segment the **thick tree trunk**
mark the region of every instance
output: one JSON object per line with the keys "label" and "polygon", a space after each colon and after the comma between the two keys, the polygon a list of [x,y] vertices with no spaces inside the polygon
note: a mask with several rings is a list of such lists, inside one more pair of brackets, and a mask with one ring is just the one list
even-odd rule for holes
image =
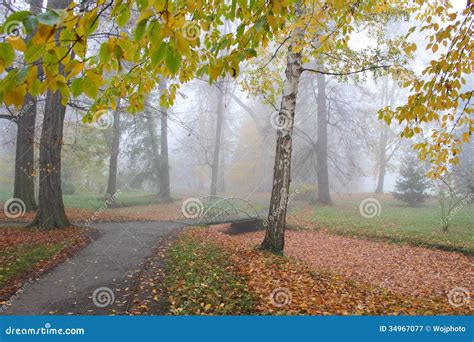
{"label": "thick tree trunk", "polygon": [[48,229],[69,227],[71,225],[66,216],[63,202],[61,184],[61,152],[63,141],[63,127],[66,107],[61,104],[61,95],[59,91],[53,93],[48,90],[46,100],[41,139],[40,144],[40,151],[39,166],[40,170],[39,189],[39,208],[36,217],[30,226]]}
{"label": "thick tree trunk", "polygon": [[114,114],[113,133],[111,149],[109,167],[109,172],[108,183],[106,193],[106,197],[109,199],[116,193],[117,189],[118,159],[120,150],[121,126],[120,121],[120,101],[118,101],[117,108]]}
{"label": "thick tree trunk", "polygon": [[[63,202],[61,184],[61,152],[63,141],[63,130],[66,107],[61,104],[62,97],[59,91],[53,93],[48,89],[46,99],[40,145],[40,150],[39,167],[40,171],[39,188],[39,209],[33,222],[29,226],[48,229],[69,227],[70,223],[66,216]],[[67,7],[71,2],[71,0],[48,0],[48,8],[63,9]],[[64,69],[61,65],[59,73],[64,74]]]}
{"label": "thick tree trunk", "polygon": [[218,99],[217,110],[217,121],[215,141],[213,158],[212,167],[211,184],[210,195],[217,195],[217,190],[219,170],[220,152],[221,147],[222,131],[224,112],[224,96],[222,92],[218,90],[217,95]]}
{"label": "thick tree trunk", "polygon": [[[34,169],[35,129],[37,110],[37,99],[29,94],[26,94],[21,112],[17,120],[17,132],[16,147],[15,168],[14,191],[13,197],[24,201],[26,211],[32,211],[38,209],[35,197],[34,184]],[[42,0],[30,0],[30,12],[33,14],[38,14],[41,12]]]}
{"label": "thick tree trunk", "polygon": [[24,201],[26,211],[32,211],[38,209],[35,198],[34,183],[34,152],[35,128],[37,108],[37,101],[35,97],[27,94],[20,114],[17,120],[17,132],[16,149],[15,168],[14,191],[13,197]]}
{"label": "thick tree trunk", "polygon": [[[171,202],[170,184],[169,167],[168,135],[168,110],[165,106],[161,106],[161,145],[161,149],[160,153],[161,157],[161,174],[159,179],[160,181],[160,188],[159,195],[161,199],[166,202]],[[162,95],[165,90],[167,85],[164,79],[160,84],[160,95]]]}
{"label": "thick tree trunk", "polygon": [[316,152],[317,162],[317,172],[318,194],[318,202],[325,204],[331,204],[331,201],[329,187],[328,160],[328,134],[327,130],[328,126],[327,109],[326,82],[324,74],[317,74],[316,78],[318,91],[317,102],[317,122],[318,126],[317,133],[317,148]]}
{"label": "thick tree trunk", "polygon": [[273,185],[265,237],[260,248],[282,255],[284,248],[284,234],[286,222],[286,218],[288,195],[291,179],[291,168],[292,138],[298,88],[302,71],[302,58],[300,53],[295,53],[293,49],[296,41],[301,38],[301,34],[298,29],[293,34],[288,53],[283,93],[279,115],[279,123],[278,127],[274,168]]}
{"label": "thick tree trunk", "polygon": [[149,111],[146,112],[147,128],[149,133],[150,143],[151,143],[153,163],[156,175],[157,182],[158,182],[157,186],[160,187],[160,168],[161,170],[160,161],[159,147],[158,138],[156,132],[156,124],[154,114]]}

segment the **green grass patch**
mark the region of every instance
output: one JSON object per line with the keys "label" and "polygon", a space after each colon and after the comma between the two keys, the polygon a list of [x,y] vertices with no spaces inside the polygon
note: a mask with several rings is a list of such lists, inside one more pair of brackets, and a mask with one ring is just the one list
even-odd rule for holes
{"label": "green grass patch", "polygon": [[[84,193],[75,193],[71,195],[63,195],[64,202],[66,207],[80,208],[92,210],[97,210],[105,205],[106,199],[104,194]],[[155,194],[147,192],[120,192],[117,196],[115,201],[111,205],[111,207],[126,207],[144,205],[163,203]]]}
{"label": "green grass patch", "polygon": [[[372,218],[364,218],[359,211],[360,200],[336,200],[333,206],[314,206],[311,219],[316,229],[323,228],[338,234],[360,236],[400,243],[407,243],[446,250],[461,252],[467,254],[474,255],[474,204],[469,204],[459,210],[450,221],[449,231],[444,233],[441,229],[441,217],[440,210],[435,201],[431,200],[423,206],[418,208],[410,208],[397,201],[389,199],[379,199],[381,206],[380,214]],[[292,214],[297,215],[299,209],[295,209]]]}
{"label": "green grass patch", "polygon": [[[78,191],[71,195],[63,195],[64,203],[66,207],[88,209],[93,211],[97,210],[105,205],[106,198],[104,194],[83,191],[81,192]],[[118,194],[112,206],[117,207],[125,207],[142,205],[153,204],[158,204],[162,202],[156,195],[155,193],[147,192],[122,192]],[[0,202],[4,202],[12,197],[12,191],[4,188],[0,188]]]}
{"label": "green grass patch", "polygon": [[166,270],[167,276],[166,285],[171,301],[170,310],[172,314],[187,315],[197,315],[201,314],[216,315],[228,315],[251,314],[254,310],[255,304],[253,296],[247,287],[245,279],[234,273],[232,265],[228,260],[228,254],[213,244],[208,242],[195,241],[191,237],[184,235],[170,250]]}
{"label": "green grass patch", "polygon": [[41,245],[22,244],[7,248],[4,250],[0,251],[0,287],[10,279],[32,268],[34,265],[43,260],[52,258],[57,253],[65,246],[65,242],[55,244]]}
{"label": "green grass patch", "polygon": [[13,190],[8,188],[2,187],[0,187],[0,202],[4,202],[9,199],[12,198],[13,192]]}

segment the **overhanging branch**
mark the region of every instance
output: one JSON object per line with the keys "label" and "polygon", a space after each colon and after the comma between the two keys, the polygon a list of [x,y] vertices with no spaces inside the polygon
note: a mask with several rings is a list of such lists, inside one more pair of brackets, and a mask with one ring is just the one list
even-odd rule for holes
{"label": "overhanging branch", "polygon": [[16,117],[8,114],[0,114],[0,119],[4,119],[9,120],[13,122],[16,122]]}
{"label": "overhanging branch", "polygon": [[332,76],[344,76],[361,73],[368,71],[379,69],[386,69],[390,68],[390,65],[377,65],[357,70],[343,73],[326,71],[308,68],[303,68],[302,71],[307,71],[320,74]]}

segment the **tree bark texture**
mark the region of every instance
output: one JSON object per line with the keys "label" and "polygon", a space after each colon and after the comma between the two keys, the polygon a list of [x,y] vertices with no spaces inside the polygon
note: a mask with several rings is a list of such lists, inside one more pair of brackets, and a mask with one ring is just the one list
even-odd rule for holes
{"label": "tree bark texture", "polygon": [[278,114],[278,124],[272,192],[268,217],[266,224],[266,232],[265,237],[261,245],[261,249],[270,251],[278,254],[282,254],[284,250],[284,237],[288,199],[288,195],[291,179],[291,165],[292,141],[294,120],[298,90],[302,69],[302,58],[301,53],[294,52],[294,47],[301,35],[300,28],[293,33],[294,38],[290,41],[286,67],[283,93],[280,110]]}

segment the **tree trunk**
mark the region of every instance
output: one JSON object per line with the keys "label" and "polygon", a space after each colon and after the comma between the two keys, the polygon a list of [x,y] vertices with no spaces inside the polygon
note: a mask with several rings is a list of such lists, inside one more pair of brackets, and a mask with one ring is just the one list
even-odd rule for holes
{"label": "tree trunk", "polygon": [[[66,107],[61,104],[62,96],[58,89],[54,94],[48,89],[44,111],[43,125],[40,143],[40,150],[39,167],[40,171],[39,188],[39,209],[33,222],[29,226],[47,229],[60,228],[70,227],[70,223],[66,216],[63,202],[61,184],[61,152],[63,141],[63,130]],[[65,8],[70,4],[71,0],[48,0],[48,8],[61,9]],[[60,65],[59,72],[64,75],[64,68]]]}
{"label": "tree trunk", "polygon": [[302,36],[300,29],[296,29],[291,40],[288,53],[286,71],[285,70],[286,77],[284,83],[278,127],[274,168],[273,185],[265,237],[261,245],[261,249],[270,251],[278,254],[282,254],[284,249],[284,234],[286,222],[286,218],[288,195],[291,179],[291,166],[292,138],[298,88],[302,71],[302,58],[300,53],[295,53],[293,49],[296,43]]}
{"label": "tree trunk", "polygon": [[226,144],[225,140],[226,136],[226,119],[225,115],[223,115],[223,119],[221,132],[220,149],[219,171],[218,175],[217,188],[221,192],[225,192],[226,190],[225,174],[226,162]]}
{"label": "tree trunk", "polygon": [[[157,180],[158,184],[158,188],[160,186],[159,181],[160,183],[160,158],[158,142],[158,138],[156,132],[156,124],[155,120],[154,113],[152,113],[148,110],[146,113],[147,125],[153,156],[153,162],[155,170]],[[160,189],[157,190],[160,191]]]}
{"label": "tree trunk", "polygon": [[28,93],[25,98],[21,112],[17,120],[17,130],[16,149],[15,168],[14,191],[13,197],[24,201],[26,211],[32,211],[38,209],[35,198],[34,183],[34,152],[35,128],[37,108],[37,99]]}
{"label": "tree trunk", "polygon": [[[159,195],[161,199],[166,202],[171,202],[170,184],[169,167],[168,135],[168,109],[164,106],[160,106],[161,114],[161,149],[160,153],[161,157],[161,172],[159,180],[160,180],[160,190]],[[167,85],[166,80],[164,80],[159,84],[160,90],[160,95],[162,95],[165,90]]]}
{"label": "tree trunk", "polygon": [[224,192],[226,191],[225,172],[226,162],[225,141],[225,125],[224,123],[221,141],[221,149],[219,167],[220,173],[219,171],[218,178],[218,184],[217,189],[218,187],[219,191]]}
{"label": "tree trunk", "polygon": [[317,133],[317,145],[316,149],[317,165],[318,200],[318,202],[325,204],[331,204],[331,201],[329,187],[328,160],[328,135],[327,130],[328,126],[327,107],[326,84],[325,76],[322,74],[317,74],[316,78],[318,91],[317,102],[317,122],[318,126]]}
{"label": "tree trunk", "polygon": [[[25,97],[20,115],[16,121],[17,125],[16,154],[15,161],[15,169],[14,190],[13,197],[24,201],[26,211],[32,211],[38,209],[35,197],[34,184],[34,169],[35,129],[37,110],[37,99],[28,93]],[[42,0],[30,0],[30,12],[33,14],[38,14],[41,12]],[[27,40],[31,37],[29,36]]]}
{"label": "tree trunk", "polygon": [[218,91],[217,94],[218,101],[217,108],[217,121],[215,141],[214,152],[213,156],[212,169],[211,184],[210,195],[217,195],[217,189],[219,170],[220,151],[221,147],[222,130],[224,113],[224,96],[222,92]]}
{"label": "tree trunk", "polygon": [[[387,145],[389,141],[389,136],[390,130],[385,122],[381,121],[380,126],[380,136],[378,156],[377,184],[375,193],[383,193],[384,189],[384,183],[387,166],[387,163],[391,160],[391,155],[387,156]],[[381,109],[388,105],[393,105],[395,101],[395,95],[396,83],[393,81],[392,86],[389,90],[389,81],[387,77],[384,77],[381,89]],[[395,151],[394,149],[392,156]]]}
{"label": "tree trunk", "polygon": [[109,172],[108,183],[106,193],[106,198],[108,199],[112,197],[116,193],[117,189],[118,158],[119,157],[120,147],[121,130],[120,121],[120,99],[117,104],[117,108],[114,114],[113,133],[111,149],[109,167]]}
{"label": "tree trunk", "polygon": [[385,128],[385,122],[381,122],[381,127],[379,147],[379,158],[377,185],[375,193],[380,194],[384,192],[384,182],[386,170],[386,146],[388,137],[387,136],[387,131]]}
{"label": "tree trunk", "polygon": [[61,152],[63,141],[63,127],[66,107],[61,104],[61,95],[59,91],[54,93],[48,91],[46,99],[42,133],[40,144],[40,151],[39,166],[40,170],[39,191],[39,208],[36,217],[30,226],[48,229],[69,227],[71,225],[66,216],[62,197],[61,180]]}

